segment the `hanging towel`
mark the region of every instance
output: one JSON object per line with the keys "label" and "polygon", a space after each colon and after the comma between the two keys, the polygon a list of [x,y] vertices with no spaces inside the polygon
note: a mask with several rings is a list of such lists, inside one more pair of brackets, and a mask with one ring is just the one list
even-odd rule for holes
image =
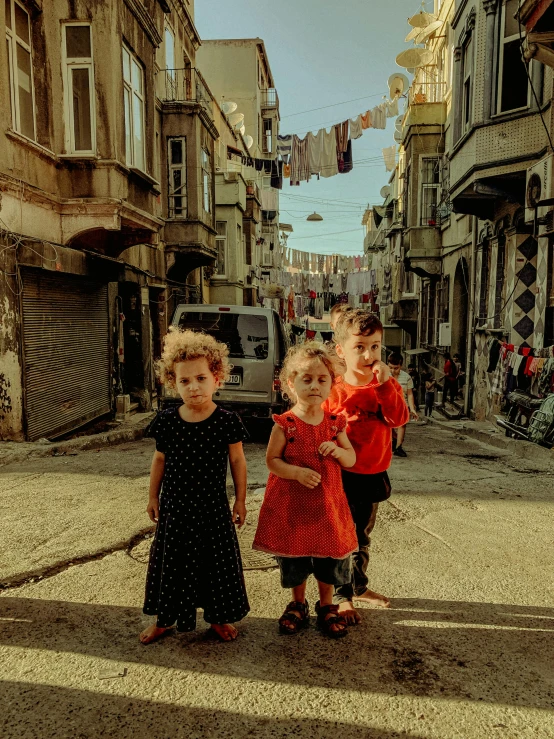
{"label": "hanging towel", "polygon": [[371,113],[372,112],[368,110],[368,111],[360,116],[362,125],[362,128],[365,130],[372,127]]}
{"label": "hanging towel", "polygon": [[348,136],[349,128],[349,124],[348,119],[340,124],[334,125],[336,140],[336,148],[338,153],[342,153],[346,152],[348,144],[349,137]]}
{"label": "hanging towel", "polygon": [[350,120],[350,138],[353,140],[360,138],[363,134],[362,114],[356,118]]}
{"label": "hanging towel", "polygon": [[390,172],[394,170],[396,161],[396,145],[393,145],[382,150],[386,171]]}
{"label": "hanging towel", "polygon": [[328,133],[325,129],[321,129],[317,135],[321,136],[322,146],[320,177],[327,178],[337,175],[338,173],[337,148],[335,129],[333,126]]}
{"label": "hanging towel", "polygon": [[291,154],[292,144],[292,135],[278,135],[277,140],[277,153],[284,163],[287,164],[289,163],[289,158]]}
{"label": "hanging towel", "polygon": [[293,135],[291,161],[291,185],[297,185],[302,181],[310,181],[308,153],[308,138],[300,139],[295,135]]}

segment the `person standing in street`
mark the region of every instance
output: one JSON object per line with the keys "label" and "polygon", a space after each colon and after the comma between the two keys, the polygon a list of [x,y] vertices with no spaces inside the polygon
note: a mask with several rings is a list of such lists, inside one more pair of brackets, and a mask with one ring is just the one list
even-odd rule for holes
{"label": "person standing in street", "polygon": [[458,386],[458,369],[452,359],[450,353],[446,352],[444,356],[445,361],[443,371],[444,381],[443,400],[443,404],[446,404],[449,395],[450,397],[450,401],[453,405],[456,399]]}
{"label": "person standing in street", "polygon": [[339,603],[339,611],[351,625],[361,622],[360,615],[353,605],[354,600],[375,607],[387,608],[391,604],[387,597],[368,588],[369,579],[367,575],[371,534],[375,526],[379,503],[391,497],[391,486],[387,471],[391,462],[391,430],[408,422],[408,410],[399,384],[391,376],[389,367],[381,361],[381,348],[383,327],[377,315],[362,309],[353,309],[340,316],[336,326],[336,351],[347,367],[344,375],[334,386],[324,406],[330,413],[344,415],[347,420],[346,432],[356,453],[356,465],[342,471],[342,481],[356,528],[358,549],[353,556],[353,575],[349,582],[335,589],[335,603]]}
{"label": "person standing in street", "polygon": [[[392,377],[398,382],[402,389],[406,403],[410,413],[409,419],[418,420],[419,417],[415,405],[413,381],[409,374],[402,370],[403,358],[401,354],[393,352],[389,356],[387,362],[391,372]],[[407,454],[403,448],[403,442],[405,438],[407,423],[402,426],[393,430],[392,448],[394,456],[403,457],[407,457]]]}
{"label": "person standing in street", "polygon": [[315,606],[319,628],[330,638],[346,637],[347,623],[333,603],[333,588],[351,580],[351,555],[357,548],[356,532],[341,480],[341,468],[352,467],[355,462],[355,453],[345,433],[346,420],[344,416],[325,412],[322,407],[338,377],[333,354],[319,342],[308,342],[289,351],[280,376],[282,386],[296,402],[289,412],[274,416],[275,424],[269,442],[266,458],[270,473],[253,545],[254,549],[275,555],[279,563],[282,587],[292,589],[292,599],[279,620],[279,629],[282,634],[293,635],[309,624],[309,607],[305,596],[307,579],[312,572],[317,580],[320,599]]}
{"label": "person standing in street", "polygon": [[[197,608],[203,608],[204,620],[210,624],[212,632],[222,641],[234,641],[238,632],[232,624],[244,618],[249,610],[235,525],[242,526],[247,515],[245,509],[247,469],[242,443],[248,436],[238,415],[218,407],[211,399],[217,388],[227,380],[230,370],[227,346],[210,336],[198,332],[173,330],[165,337],[162,355],[157,368],[162,383],[178,392],[184,404],[158,413],[146,433],[157,441],[150,476],[150,491],[147,513],[157,527],[150,554],[143,613],[157,617],[157,621],[140,634],[142,644],[151,644],[176,624],[178,631],[193,631],[196,627]],[[226,480],[228,459],[235,488],[235,500],[231,514],[226,491]]]}
{"label": "person standing in street", "polygon": [[437,383],[432,374],[429,372],[424,375],[425,389],[425,417],[432,417],[435,399],[435,391]]}
{"label": "person standing in street", "polygon": [[408,365],[407,371],[412,380],[413,384],[414,405],[415,409],[419,412],[419,390],[421,382],[420,374],[417,369],[415,364],[412,363]]}

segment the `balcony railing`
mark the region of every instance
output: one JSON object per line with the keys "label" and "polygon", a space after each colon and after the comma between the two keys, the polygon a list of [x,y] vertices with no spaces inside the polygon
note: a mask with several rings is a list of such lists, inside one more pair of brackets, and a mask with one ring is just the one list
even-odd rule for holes
{"label": "balcony railing", "polygon": [[275,88],[268,88],[270,89],[263,90],[261,94],[261,107],[267,109],[271,108],[278,109],[279,107],[279,99],[277,91]]}
{"label": "balcony railing", "polygon": [[418,83],[414,82],[409,90],[408,97],[409,105],[413,105],[429,103],[438,103],[443,102],[446,92],[446,82],[426,82]]}
{"label": "balcony railing", "polygon": [[192,102],[201,104],[212,118],[213,116],[213,97],[209,89],[202,76],[196,68],[183,68],[181,69],[165,69],[158,71],[161,78],[158,90],[158,94],[163,102]]}

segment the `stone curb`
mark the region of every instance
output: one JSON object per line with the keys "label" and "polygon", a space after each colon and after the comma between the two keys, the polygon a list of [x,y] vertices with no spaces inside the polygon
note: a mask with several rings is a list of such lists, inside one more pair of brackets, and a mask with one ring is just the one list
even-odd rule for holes
{"label": "stone curb", "polygon": [[490,430],[476,428],[471,425],[471,422],[463,421],[441,421],[432,418],[427,420],[429,423],[454,433],[461,433],[491,446],[505,450],[514,455],[523,459],[546,463],[552,465],[554,464],[554,454],[552,450],[527,441],[507,437],[502,433],[491,428]]}
{"label": "stone curb", "polygon": [[154,415],[154,413],[132,426],[89,436],[84,436],[60,442],[45,443],[37,442],[28,443],[6,442],[14,445],[12,449],[0,449],[0,466],[24,461],[30,458],[39,458],[53,456],[64,456],[92,449],[97,449],[142,439],[145,430]]}

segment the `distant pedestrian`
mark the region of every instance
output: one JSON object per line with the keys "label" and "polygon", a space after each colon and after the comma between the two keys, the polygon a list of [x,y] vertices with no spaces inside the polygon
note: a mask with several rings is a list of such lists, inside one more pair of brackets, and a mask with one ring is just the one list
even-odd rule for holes
{"label": "distant pedestrian", "polygon": [[429,372],[424,375],[425,389],[425,417],[432,417],[433,410],[435,401],[435,391],[437,383],[432,374]]}
{"label": "distant pedestrian", "polygon": [[357,549],[356,531],[341,479],[341,469],[354,466],[356,455],[345,433],[346,417],[322,410],[322,406],[338,377],[334,357],[325,345],[315,342],[308,342],[289,351],[281,373],[281,384],[294,401],[294,406],[286,413],[274,416],[275,423],[268,446],[266,459],[270,474],[252,548],[276,555],[280,567],[282,587],[292,589],[292,599],[279,620],[280,633],[295,634],[309,623],[309,607],[305,597],[306,583],[310,573],[317,579],[320,600],[315,605],[319,626],[326,635],[332,638],[344,637],[347,632],[347,623],[333,603],[333,589],[350,581],[352,574],[351,554]]}
{"label": "distant pedestrian", "polygon": [[443,400],[443,404],[446,404],[449,395],[450,397],[450,401],[453,405],[456,399],[458,386],[458,370],[451,356],[448,352],[444,354],[445,361],[443,371],[444,381]]}
{"label": "distant pedestrian", "polygon": [[453,356],[453,361],[456,368],[457,373],[456,380],[456,391],[458,395],[465,382],[465,374],[462,365],[460,355],[456,353]]}
{"label": "distant pedestrian", "polygon": [[[408,373],[402,370],[403,358],[401,354],[394,352],[389,355],[387,362],[390,369],[392,377],[400,384],[410,413],[410,418],[417,421],[419,417],[415,405],[413,380]],[[403,442],[405,438],[407,422],[403,426],[393,429],[392,449],[395,456],[402,457],[407,457],[407,454],[403,448]]]}
{"label": "distant pedestrian", "polygon": [[[177,391],[184,404],[158,413],[147,433],[157,441],[150,476],[150,491],[147,513],[157,525],[149,560],[144,607],[144,614],[157,616],[157,621],[141,633],[140,641],[146,645],[159,638],[175,624],[180,632],[195,630],[197,608],[204,608],[203,618],[222,641],[233,641],[238,634],[232,623],[243,619],[249,611],[235,524],[242,526],[246,516],[245,506],[247,470],[242,444],[247,435],[239,416],[216,406],[212,399],[214,392],[229,377],[228,347],[203,333],[172,330],[165,338],[162,356],[158,364],[158,373],[163,384]],[[226,492],[226,476],[228,459],[235,486],[235,501],[231,515]]]}
{"label": "distant pedestrian", "polygon": [[415,364],[411,363],[408,366],[407,371],[412,380],[413,384],[414,404],[417,411],[419,411],[419,396],[421,381],[420,375],[417,369]]}

